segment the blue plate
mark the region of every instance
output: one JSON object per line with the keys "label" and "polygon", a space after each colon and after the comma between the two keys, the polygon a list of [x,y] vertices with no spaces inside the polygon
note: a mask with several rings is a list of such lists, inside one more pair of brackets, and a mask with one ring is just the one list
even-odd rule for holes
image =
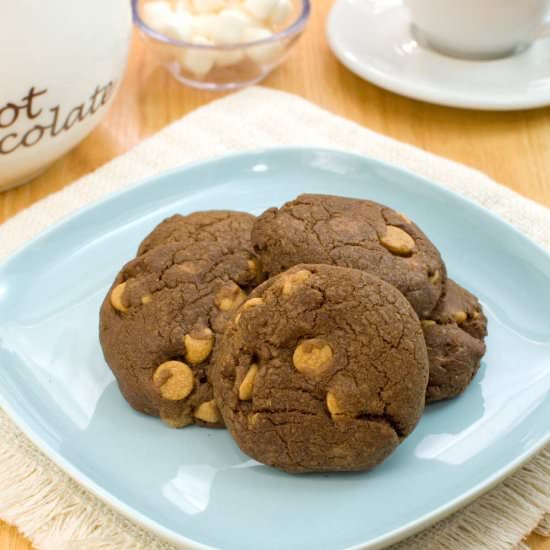
{"label": "blue plate", "polygon": [[[460,507],[513,471],[550,440],[550,256],[496,216],[469,201],[405,171],[363,157],[335,151],[306,149],[279,149],[230,156],[163,174],[81,211],[33,240],[0,267],[0,403],[37,445],[75,479],[129,517],[171,541],[194,548],[217,547],[228,549],[330,549],[361,546],[372,548],[398,540]],[[178,432],[165,428],[160,422],[132,411],[124,402],[103,359],[98,342],[98,309],[106,290],[121,265],[132,257],[141,239],[163,218],[175,212],[227,208],[259,213],[302,192],[330,193],[381,201],[414,218],[440,248],[452,276],[480,297],[490,319],[489,349],[480,371],[464,395],[450,402],[429,406],[416,430],[383,465],[365,474],[291,476],[254,462],[241,453],[227,432],[190,427]]]}

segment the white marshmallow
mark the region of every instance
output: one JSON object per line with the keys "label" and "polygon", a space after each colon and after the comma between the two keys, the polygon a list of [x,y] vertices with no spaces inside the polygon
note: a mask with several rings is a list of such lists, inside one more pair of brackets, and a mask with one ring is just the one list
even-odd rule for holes
{"label": "white marshmallow", "polygon": [[193,18],[193,41],[202,39],[206,39],[212,41],[217,28],[218,21],[218,17],[214,15],[198,15]]}
{"label": "white marshmallow", "polygon": [[192,0],[193,5],[195,10],[198,14],[204,14],[213,12],[217,12],[225,7],[225,0]]}
{"label": "white marshmallow", "polygon": [[173,15],[169,23],[167,24],[165,32],[168,36],[177,40],[187,41],[191,42],[194,28],[194,17],[188,12],[184,10],[178,10]]}
{"label": "white marshmallow", "polygon": [[245,29],[243,37],[246,42],[252,42],[268,38],[272,35],[271,31],[263,27],[256,26]]}
{"label": "white marshmallow", "polygon": [[261,21],[264,21],[268,19],[275,8],[276,8],[278,0],[245,0],[243,4],[244,9],[251,13],[255,17]]}
{"label": "white marshmallow", "polygon": [[242,50],[231,50],[223,52],[218,52],[216,55],[215,62],[216,66],[220,67],[224,67],[236,64],[240,62],[244,58],[244,54]]}
{"label": "white marshmallow", "polygon": [[[216,53],[209,50],[191,49],[183,53],[181,64],[183,68],[193,73],[197,78],[202,78],[211,70],[214,65]],[[198,37],[193,41],[198,44],[212,44],[211,42],[203,38]]]}
{"label": "white marshmallow", "polygon": [[181,10],[189,12],[192,12],[194,9],[191,0],[171,0],[172,6],[173,8],[176,12]]}
{"label": "white marshmallow", "polygon": [[161,33],[165,33],[167,28],[170,24],[170,22],[174,14],[169,3],[161,0],[158,1],[145,3],[143,6],[142,15],[143,19],[148,26]]}
{"label": "white marshmallow", "polygon": [[219,17],[225,20],[231,21],[237,24],[241,25],[242,28],[256,26],[255,22],[247,13],[240,9],[236,8],[226,8],[219,13]]}
{"label": "white marshmallow", "polygon": [[277,25],[283,23],[292,14],[293,8],[292,0],[278,0],[277,4],[269,16],[269,20],[271,24]]}
{"label": "white marshmallow", "polygon": [[[266,64],[274,62],[281,53],[281,44],[277,42],[273,42],[264,45],[260,45],[252,47],[248,47],[246,51],[246,55],[258,64]],[[268,38],[273,35],[268,29],[261,27],[254,27],[245,30],[244,35],[245,42],[251,42]]]}
{"label": "white marshmallow", "polygon": [[216,29],[213,36],[213,39],[216,44],[235,44],[242,41],[243,33],[245,29],[253,26],[253,20],[240,10],[232,9],[225,9],[217,16]]}

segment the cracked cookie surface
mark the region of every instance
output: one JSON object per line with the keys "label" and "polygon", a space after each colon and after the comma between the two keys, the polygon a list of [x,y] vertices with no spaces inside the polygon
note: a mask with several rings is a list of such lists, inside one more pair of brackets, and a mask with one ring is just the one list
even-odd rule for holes
{"label": "cracked cookie surface", "polygon": [[430,374],[426,397],[427,403],[452,398],[462,393],[470,383],[479,369],[481,359],[486,351],[484,339],[487,334],[487,319],[477,298],[449,278],[447,284],[447,292],[430,316],[430,320],[424,320],[422,324],[425,336],[430,366]]}
{"label": "cracked cookie surface", "polygon": [[420,317],[427,318],[445,291],[446,273],[445,266],[437,249],[420,229],[406,217],[390,208],[371,201],[325,195],[310,195],[304,194],[278,208],[271,208],[258,217],[252,229],[252,242],[264,269],[270,277],[300,263],[329,264],[359,269],[376,275],[397,288],[404,294]]}
{"label": "cracked cookie surface", "polygon": [[255,216],[244,212],[230,211],[201,211],[185,215],[176,214],[164,220],[143,240],[138,249],[138,255],[144,254],[157,246],[177,242],[184,244],[215,242],[219,244],[224,244],[236,248],[251,250],[250,235]]}
{"label": "cracked cookie surface", "polygon": [[248,249],[237,246],[228,247],[219,243],[203,241],[191,243],[174,242],[157,246],[126,264],[116,278],[102,305],[100,315],[100,339],[106,361],[115,375],[122,393],[131,406],[141,412],[159,417],[171,427],[183,427],[192,423],[213,427],[224,426],[215,402],[209,377],[213,353],[226,323],[245,299],[247,292],[257,284],[257,270],[251,268],[252,255]]}
{"label": "cracked cookie surface", "polygon": [[254,290],[230,323],[217,350],[213,378],[215,396],[229,430],[242,450],[257,460],[290,472],[366,470],[383,461],[415,427],[423,411],[428,372],[427,352],[420,323],[415,312],[399,291],[380,279],[362,271],[326,265],[298,265],[264,283]]}

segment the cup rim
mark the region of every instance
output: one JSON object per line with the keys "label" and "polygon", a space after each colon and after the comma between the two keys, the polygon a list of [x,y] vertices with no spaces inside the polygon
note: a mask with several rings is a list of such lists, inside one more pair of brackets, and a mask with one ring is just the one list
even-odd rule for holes
{"label": "cup rim", "polygon": [[266,38],[254,41],[222,45],[199,44],[172,38],[156,30],[150,26],[144,21],[139,12],[139,8],[140,0],[131,0],[133,22],[141,31],[149,37],[159,42],[174,46],[204,50],[216,51],[223,50],[232,50],[268,44],[290,37],[303,31],[311,12],[311,4],[310,0],[301,0],[301,11],[298,17],[287,27],[277,32]]}

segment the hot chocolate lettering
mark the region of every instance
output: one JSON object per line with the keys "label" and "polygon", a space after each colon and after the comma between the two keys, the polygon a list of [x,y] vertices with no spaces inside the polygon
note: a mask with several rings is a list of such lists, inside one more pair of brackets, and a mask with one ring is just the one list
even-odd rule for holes
{"label": "hot chocolate lettering", "polygon": [[[28,148],[37,144],[46,136],[54,138],[78,124],[94,114],[105,105],[111,97],[114,87],[113,81],[103,86],[97,86],[91,96],[84,102],[72,108],[67,112],[59,105],[47,107],[43,96],[47,96],[48,90],[32,87],[29,91],[20,101],[7,103],[0,106],[0,156],[12,153],[21,147]],[[23,132],[13,132],[13,126],[22,119],[35,123]],[[40,121],[35,120],[40,116]]]}

